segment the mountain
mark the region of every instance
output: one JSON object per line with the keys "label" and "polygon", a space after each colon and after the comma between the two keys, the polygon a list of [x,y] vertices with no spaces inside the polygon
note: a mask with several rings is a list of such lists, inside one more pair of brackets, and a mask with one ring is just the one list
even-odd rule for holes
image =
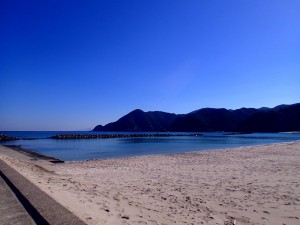
{"label": "mountain", "polygon": [[178,115],[171,113],[157,111],[145,112],[139,109],[135,110],[124,116],[115,122],[108,124],[104,126],[100,125],[96,126],[93,131],[152,131],[161,132],[165,131],[186,132],[212,131],[257,132],[273,132],[296,131],[300,131],[300,103],[290,105],[280,105],[273,108],[269,108],[263,107],[258,109],[252,108],[243,108],[234,110],[230,110],[223,108],[204,108],[185,114]]}
{"label": "mountain", "polygon": [[257,111],[258,110],[244,108],[236,110],[229,110],[222,108],[218,109],[210,108],[205,108],[187,114],[182,116],[177,117],[171,125],[169,130],[174,131],[188,131],[192,132],[205,131],[235,131],[237,124]]}
{"label": "mountain", "polygon": [[300,131],[300,103],[296,104],[290,105],[281,105],[273,108],[273,109],[266,111],[259,111],[243,121],[237,126],[237,130],[245,132],[281,132],[296,131]]}
{"label": "mountain", "polygon": [[161,131],[159,132],[167,131],[167,127],[169,127],[171,123],[172,123],[176,116],[175,114],[162,112],[158,111],[150,112],[145,112],[139,109],[137,109],[124,116],[117,121],[112,123],[110,123],[104,126],[99,125],[95,127],[93,131]]}

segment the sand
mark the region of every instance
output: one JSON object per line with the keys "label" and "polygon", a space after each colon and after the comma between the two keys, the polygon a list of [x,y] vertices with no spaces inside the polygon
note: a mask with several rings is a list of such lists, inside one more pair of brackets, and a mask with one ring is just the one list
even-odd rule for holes
{"label": "sand", "polygon": [[29,156],[22,156],[14,151],[0,146],[0,158],[23,175],[88,224],[231,224],[263,224],[296,225],[300,224],[300,143],[295,142],[254,147],[245,147],[223,150],[181,154],[134,157],[118,159],[95,160],[79,162],[71,162],[60,164],[54,164],[40,160],[31,160]]}

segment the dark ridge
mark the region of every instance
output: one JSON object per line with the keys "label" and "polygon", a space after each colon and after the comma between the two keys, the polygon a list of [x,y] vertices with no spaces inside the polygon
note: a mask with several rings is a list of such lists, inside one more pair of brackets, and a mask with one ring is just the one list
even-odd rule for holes
{"label": "dark ridge", "polygon": [[283,132],[296,131],[300,131],[300,103],[288,106],[289,105],[281,105],[267,111],[259,111],[240,123],[237,128],[238,130],[246,132]]}
{"label": "dark ridge", "polygon": [[168,127],[174,120],[176,116],[175,114],[162,112],[158,111],[150,112],[145,112],[139,109],[137,109],[124,116],[114,123],[110,123],[104,126],[99,125],[95,127],[93,131],[118,131],[141,132],[164,132],[168,131]]}
{"label": "dark ridge", "polygon": [[235,130],[236,124],[240,121],[240,117],[233,111],[221,108],[222,109],[204,108],[182,116],[175,119],[171,126],[170,125],[170,130],[175,131],[190,131],[195,132],[202,131],[231,131]]}
{"label": "dark ridge", "polygon": [[252,108],[243,108],[234,110],[230,110],[223,108],[205,108],[197,110],[187,114],[178,115],[170,113],[156,111],[150,112],[145,112],[139,109],[132,111],[115,122],[110,123],[104,126],[100,125],[96,126],[92,131],[108,131],[112,132],[116,131],[151,132],[164,132],[168,131],[173,132],[216,132],[220,131],[231,132],[277,132],[300,131],[300,108],[299,110],[300,103],[290,105],[280,105],[273,108],[269,108],[263,107],[258,109]]}

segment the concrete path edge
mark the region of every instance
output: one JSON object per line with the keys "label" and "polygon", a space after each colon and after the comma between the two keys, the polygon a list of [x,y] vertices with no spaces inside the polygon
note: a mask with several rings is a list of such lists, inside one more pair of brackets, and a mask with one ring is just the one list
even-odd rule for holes
{"label": "concrete path edge", "polygon": [[60,225],[64,224],[66,225],[70,224],[75,225],[82,225],[87,224],[81,220],[77,217],[71,212],[56,201],[23,176],[8,165],[4,161],[0,160],[0,167],[1,175],[5,181],[31,216],[37,224],[47,224]]}

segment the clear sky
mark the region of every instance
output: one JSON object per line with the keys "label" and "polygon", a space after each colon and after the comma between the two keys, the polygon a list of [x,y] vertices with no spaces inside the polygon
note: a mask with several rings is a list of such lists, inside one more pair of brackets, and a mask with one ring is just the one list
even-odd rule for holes
{"label": "clear sky", "polygon": [[34,1],[0,0],[0,130],[73,130],[91,128],[98,124],[105,124],[116,120],[134,109],[139,108],[145,111],[163,111],[177,113],[186,113],[203,107],[230,108],[273,106],[300,102],[300,0],[194,0],[130,0],[82,1],[68,0]]}

